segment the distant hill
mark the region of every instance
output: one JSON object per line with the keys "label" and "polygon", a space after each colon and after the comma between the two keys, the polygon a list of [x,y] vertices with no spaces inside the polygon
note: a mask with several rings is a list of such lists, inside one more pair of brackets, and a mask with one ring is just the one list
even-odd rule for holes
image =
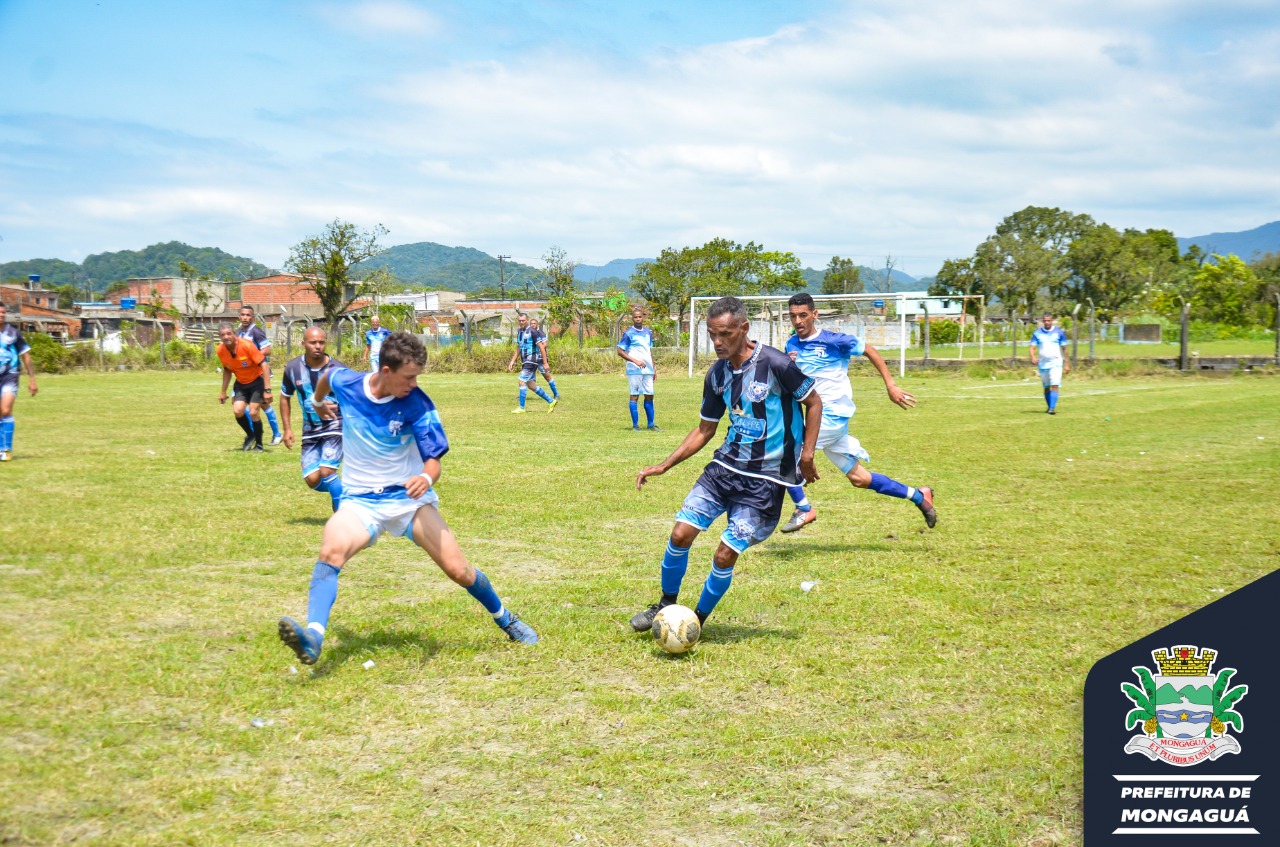
{"label": "distant hill", "polygon": [[181,242],[173,241],[154,245],[135,251],[130,250],[92,254],[79,264],[57,259],[35,259],[11,262],[0,265],[0,278],[6,280],[15,279],[25,282],[30,274],[40,274],[43,287],[71,284],[84,288],[91,280],[93,292],[102,292],[113,282],[134,277],[155,277],[176,276],[180,274],[179,262],[184,261],[196,269],[197,273],[233,280],[263,276],[271,273],[271,269],[250,259],[233,255],[216,248],[191,246]]}
{"label": "distant hill", "polygon": [[377,256],[359,264],[352,271],[357,276],[376,268],[385,268],[403,282],[416,286],[464,292],[471,292],[483,287],[498,287],[504,277],[509,291],[523,290],[526,280],[536,279],[540,269],[510,261],[499,263],[498,259],[473,248],[447,246],[431,242],[420,242],[391,247]]}
{"label": "distant hill", "polygon": [[1215,233],[1187,238],[1177,238],[1179,249],[1184,253],[1193,243],[1206,252],[1224,255],[1234,254],[1248,263],[1270,253],[1280,253],[1280,221],[1275,221],[1247,231],[1223,233]]}
{"label": "distant hill", "polygon": [[578,265],[575,269],[575,280],[585,283],[602,283],[611,278],[621,280],[624,284],[634,273],[637,265],[642,262],[653,261],[650,259],[614,259],[604,265]]}

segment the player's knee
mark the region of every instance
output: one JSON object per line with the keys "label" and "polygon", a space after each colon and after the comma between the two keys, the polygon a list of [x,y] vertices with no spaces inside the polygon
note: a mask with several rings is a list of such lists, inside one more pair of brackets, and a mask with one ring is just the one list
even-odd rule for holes
{"label": "player's knee", "polygon": [[686,548],[691,547],[700,532],[694,527],[688,524],[680,522],[676,524],[672,531],[670,538],[671,542],[677,547]]}
{"label": "player's knee", "polygon": [[319,471],[304,476],[304,482],[312,489],[316,488],[321,479],[322,475]]}
{"label": "player's knee", "polygon": [[737,551],[722,542],[717,549],[713,557],[713,561],[716,567],[724,569],[732,569],[734,566],[739,555]]}

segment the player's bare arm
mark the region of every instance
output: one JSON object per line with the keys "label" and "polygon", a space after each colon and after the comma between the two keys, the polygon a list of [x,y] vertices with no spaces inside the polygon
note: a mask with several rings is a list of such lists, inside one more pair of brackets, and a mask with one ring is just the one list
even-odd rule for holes
{"label": "player's bare arm", "polygon": [[222,377],[222,384],[219,399],[219,404],[225,404],[228,397],[227,390],[232,374],[230,370],[224,367]]}
{"label": "player's bare arm", "polygon": [[438,459],[430,458],[424,461],[422,472],[404,483],[406,494],[410,497],[416,499],[425,495],[430,488],[439,480],[441,472],[441,465]]}
{"label": "player's bare arm", "polygon": [[337,406],[334,402],[325,402],[331,390],[329,375],[326,371],[318,381],[311,401],[313,408],[321,419],[331,420],[337,417]]}
{"label": "player's bare arm", "polygon": [[291,402],[288,396],[282,395],[280,408],[282,436],[284,445],[291,450],[294,443],[294,437],[291,426]]}
{"label": "player's bare arm", "polygon": [[905,409],[913,408],[916,404],[914,396],[904,391],[897,386],[884,359],[874,347],[869,344],[865,346],[864,355],[874,366],[883,380],[891,402]]}
{"label": "player's bare arm", "polygon": [[804,408],[805,430],[804,440],[799,461],[799,468],[807,484],[815,482],[820,478],[815,465],[816,444],[821,426],[822,408],[821,398],[816,390],[811,390],[807,396],[799,402]]}
{"label": "player's bare arm", "polygon": [[29,352],[21,353],[21,359],[24,365],[27,376],[27,383],[30,395],[34,397],[38,390],[36,381],[36,377]]}
{"label": "player's bare arm", "polygon": [[[691,431],[671,455],[660,464],[646,467],[639,472],[636,485],[639,491],[649,477],[661,475],[700,451],[715,435],[718,428],[718,421],[700,420],[698,426]],[[816,444],[817,432],[815,428],[813,440]]]}

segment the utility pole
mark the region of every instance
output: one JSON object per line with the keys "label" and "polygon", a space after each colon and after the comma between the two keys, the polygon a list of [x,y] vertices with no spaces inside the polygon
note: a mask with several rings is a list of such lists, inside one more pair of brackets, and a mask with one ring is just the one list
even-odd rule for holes
{"label": "utility pole", "polygon": [[512,258],[508,255],[499,255],[498,258],[500,265],[500,287],[501,299],[505,301],[505,284],[504,261],[505,259]]}

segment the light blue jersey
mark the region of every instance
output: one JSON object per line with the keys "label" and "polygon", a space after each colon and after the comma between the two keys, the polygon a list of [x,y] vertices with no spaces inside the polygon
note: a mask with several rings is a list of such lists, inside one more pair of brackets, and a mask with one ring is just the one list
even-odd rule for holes
{"label": "light blue jersey", "polygon": [[652,353],[653,341],[653,332],[649,327],[643,327],[638,329],[632,326],[625,331],[617,346],[625,354],[645,362],[645,367],[641,368],[630,361],[626,361],[626,372],[628,376],[637,375],[650,375],[654,374]]}
{"label": "light blue jersey", "polygon": [[373,375],[338,367],[328,373],[332,390],[343,410],[342,429],[344,448],[343,476],[345,492],[349,494],[375,493],[400,485],[422,472],[424,460],[443,457],[450,448],[436,408],[428,396],[419,387],[403,398],[388,397],[377,399],[370,394],[369,382]]}
{"label": "light blue jersey", "polygon": [[365,337],[366,344],[369,353],[370,363],[373,369],[377,371],[380,358],[380,351],[381,347],[387,338],[392,334],[391,331],[384,328],[366,330]]}
{"label": "light blue jersey", "polygon": [[23,338],[18,328],[9,324],[2,324],[0,328],[0,375],[15,374],[20,373],[21,356],[29,352],[30,348]]}
{"label": "light blue jersey", "polygon": [[786,353],[796,353],[795,363],[804,374],[814,379],[816,389],[823,403],[823,417],[830,419],[847,419],[853,416],[856,409],[848,373],[852,357],[865,354],[866,345],[864,340],[855,336],[820,329],[815,335],[805,340],[794,334],[786,343]]}
{"label": "light blue jersey", "polygon": [[1038,369],[1043,371],[1062,366],[1063,352],[1068,340],[1064,331],[1059,327],[1047,330],[1039,326],[1032,335],[1031,346],[1038,347]]}

